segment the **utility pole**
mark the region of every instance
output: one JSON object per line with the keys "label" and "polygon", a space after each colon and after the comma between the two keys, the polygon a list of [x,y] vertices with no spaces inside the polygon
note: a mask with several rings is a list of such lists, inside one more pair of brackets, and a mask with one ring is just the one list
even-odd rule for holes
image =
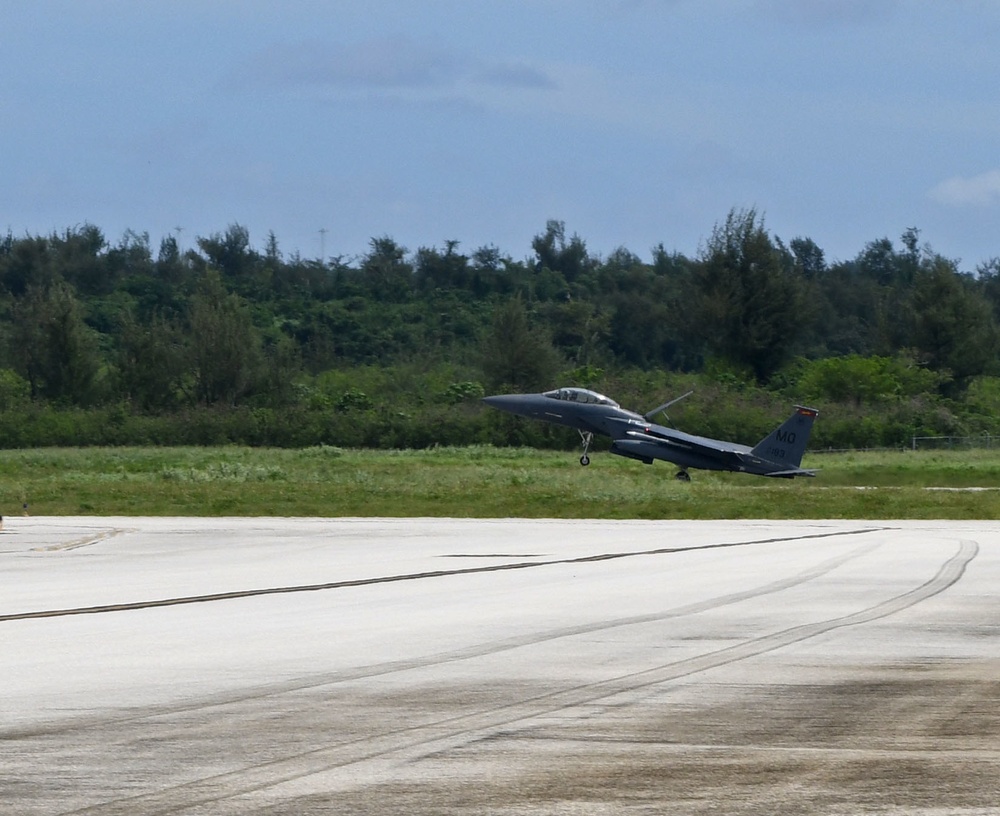
{"label": "utility pole", "polygon": [[321,264],[325,264],[325,236],[328,231],[326,228],[319,228],[320,240],[320,260]]}

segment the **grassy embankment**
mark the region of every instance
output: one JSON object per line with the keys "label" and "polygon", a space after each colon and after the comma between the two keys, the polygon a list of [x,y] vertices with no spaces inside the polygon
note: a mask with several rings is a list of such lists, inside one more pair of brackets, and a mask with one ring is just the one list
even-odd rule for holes
{"label": "grassy embankment", "polygon": [[325,448],[298,450],[224,447],[220,448],[97,448],[0,451],[0,513],[41,515],[344,516],[389,516],[671,518],[915,518],[990,519],[1000,517],[1000,451],[973,451],[807,454],[804,466],[821,468],[817,479],[776,480],[692,470],[691,484],[676,482],[673,467],[662,462],[650,466],[598,453],[589,468],[580,468],[575,453],[479,447],[390,452]]}

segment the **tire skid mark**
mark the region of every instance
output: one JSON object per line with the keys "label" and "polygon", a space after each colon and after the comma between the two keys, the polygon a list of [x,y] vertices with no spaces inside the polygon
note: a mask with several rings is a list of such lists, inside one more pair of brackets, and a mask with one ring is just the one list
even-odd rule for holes
{"label": "tire skid mark", "polygon": [[102,530],[96,533],[67,542],[46,546],[35,547],[30,551],[35,552],[46,552],[69,551],[93,545],[114,537],[120,535],[137,532],[137,528],[113,528]]}
{"label": "tire skid mark", "polygon": [[23,731],[0,731],[0,738],[10,739],[70,732],[124,724],[150,718],[182,714],[328,686],[368,679],[455,662],[491,656],[502,652],[565,638],[624,627],[668,620],[705,612],[786,590],[821,577],[846,563],[871,552],[881,546],[880,542],[865,544],[841,555],[826,560],[795,575],[761,586],[680,606],[659,612],[564,627],[477,644],[462,648],[420,657],[315,674],[245,689],[237,693],[226,692],[197,700],[133,710],[126,716],[112,717],[88,716],[55,723],[50,726],[33,726]]}
{"label": "tire skid mark", "polygon": [[[643,556],[653,556],[695,551],[729,548],[866,534],[889,529],[884,526],[844,531],[835,531],[765,539],[690,546],[658,548],[648,550],[605,553],[571,558],[534,561],[440,570],[303,585],[252,589],[154,600],[5,614],[0,616],[0,623],[34,619],[140,610],[181,605],[243,599],[262,596],[342,589],[409,581],[564,565],[592,563]],[[86,543],[95,543],[87,538]]]}
{"label": "tire skid mark", "polygon": [[[297,781],[320,773],[334,776],[324,781],[326,791],[342,787],[354,787],[383,778],[387,770],[402,763],[490,737],[532,719],[665,683],[781,649],[842,628],[866,624],[901,612],[937,595],[957,583],[980,549],[975,541],[962,540],[956,553],[927,581],[913,589],[852,614],[792,627],[698,656],[604,680],[532,697],[518,702],[317,749],[234,772],[220,774],[171,788],[70,811],[78,816],[129,816],[140,811],[147,816],[180,813],[203,805],[230,802],[234,805],[245,805],[247,796],[264,791],[292,794],[281,798],[286,807],[300,794],[294,789]],[[338,778],[335,771],[349,766],[349,771]]]}

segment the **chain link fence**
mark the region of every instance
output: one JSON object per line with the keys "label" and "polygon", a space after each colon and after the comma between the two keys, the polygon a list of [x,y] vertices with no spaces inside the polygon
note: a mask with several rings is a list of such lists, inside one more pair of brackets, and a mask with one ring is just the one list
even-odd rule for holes
{"label": "chain link fence", "polygon": [[924,449],[935,450],[962,449],[989,449],[1000,443],[1000,437],[987,433],[971,436],[912,436],[912,450]]}

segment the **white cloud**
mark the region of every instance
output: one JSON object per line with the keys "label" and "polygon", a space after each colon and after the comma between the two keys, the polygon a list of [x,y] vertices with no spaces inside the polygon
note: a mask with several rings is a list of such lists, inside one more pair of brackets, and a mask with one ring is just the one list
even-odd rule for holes
{"label": "white cloud", "polygon": [[452,56],[419,47],[409,40],[400,38],[370,41],[349,47],[338,46],[315,40],[276,45],[256,54],[242,73],[252,81],[289,85],[328,85],[378,87],[399,87],[449,84],[464,71],[461,63]]}
{"label": "white cloud", "polygon": [[961,206],[986,207],[1000,202],[1000,170],[993,170],[973,177],[953,177],[942,182],[933,188],[929,194],[931,198],[946,205]]}
{"label": "white cloud", "polygon": [[353,88],[396,89],[405,88],[451,88],[463,82],[469,82],[516,88],[552,88],[552,82],[541,70],[523,63],[495,61],[447,48],[427,46],[405,37],[373,39],[347,46],[316,40],[276,45],[257,53],[241,68],[240,75],[251,82],[294,86],[308,85]]}

